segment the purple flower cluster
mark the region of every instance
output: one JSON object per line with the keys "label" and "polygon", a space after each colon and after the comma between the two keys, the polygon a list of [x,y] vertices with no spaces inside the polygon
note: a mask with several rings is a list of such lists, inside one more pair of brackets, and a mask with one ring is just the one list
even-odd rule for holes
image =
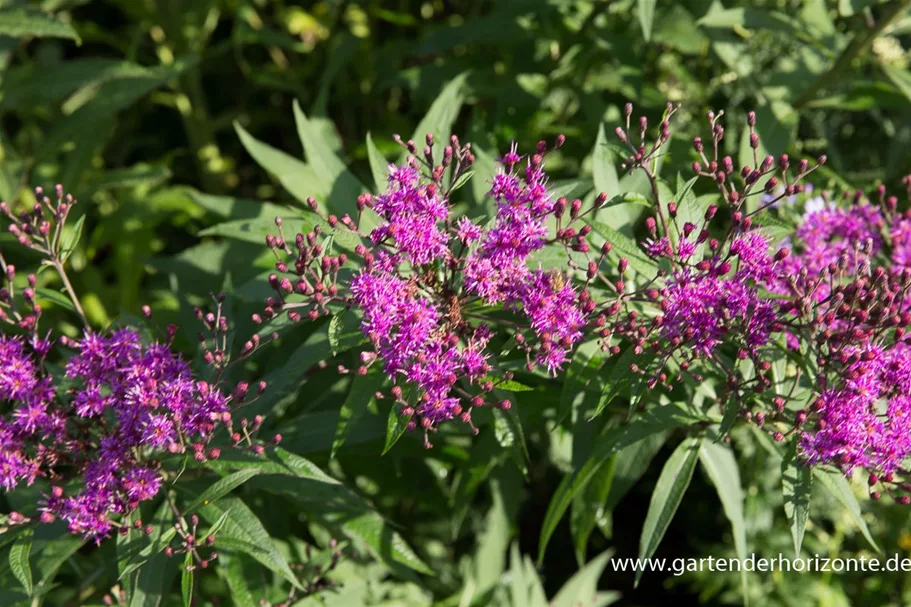
{"label": "purple flower cluster", "polygon": [[743,351],[742,358],[755,357],[757,350],[768,342],[777,317],[770,301],[759,298],[757,289],[738,277],[726,278],[710,273],[695,273],[688,271],[680,271],[672,278],[666,286],[661,306],[663,313],[660,323],[662,337],[670,342],[673,347],[683,345],[694,350],[701,356],[710,357],[721,342],[738,345]]}
{"label": "purple flower cluster", "polygon": [[[816,280],[832,264],[844,263],[847,271],[854,272],[863,260],[879,252],[883,245],[882,230],[885,223],[879,208],[863,201],[848,208],[831,205],[808,212],[790,240],[793,249],[783,268],[784,275],[796,277],[801,274],[803,282]],[[827,290],[823,288],[818,291],[820,297],[827,295]]]}
{"label": "purple flower cluster", "polygon": [[863,349],[855,348],[847,349],[841,353],[844,363],[843,374],[846,379],[842,386],[824,391],[815,402],[814,409],[818,414],[817,428],[812,431],[804,431],[801,436],[801,446],[809,462],[813,464],[834,464],[848,474],[857,466],[878,474],[887,474],[896,471],[911,452],[911,347],[901,343],[888,349],[871,345]]}
{"label": "purple flower cluster", "polygon": [[[0,485],[9,491],[21,482],[31,484],[40,474],[54,482],[54,488],[41,508],[43,522],[64,519],[72,532],[99,540],[110,533],[117,518],[159,493],[162,480],[155,457],[165,452],[182,452],[191,446],[205,458],[204,447],[218,424],[230,419],[229,401],[216,386],[195,380],[188,365],[163,344],[145,343],[134,329],[120,329],[105,335],[89,332],[79,341],[65,340],[77,350],[65,365],[66,385],[43,371],[39,356],[20,338],[0,337],[0,400],[10,405],[10,414],[0,420]],[[75,475],[78,479],[77,490],[66,496],[60,481],[72,481]],[[64,393],[55,386],[68,385]]]}
{"label": "purple flower cluster", "polygon": [[[475,295],[488,305],[500,306],[523,315],[538,342],[534,361],[554,373],[561,368],[574,344],[581,338],[586,319],[594,304],[588,306],[561,272],[530,269],[530,255],[545,246],[548,234],[545,219],[553,214],[555,205],[547,191],[545,174],[539,157],[517,173],[518,156],[512,151],[506,169],[494,175],[491,192],[499,207],[492,227],[484,229],[464,217],[451,222],[446,197],[440,194],[440,182],[421,177],[415,165],[390,166],[387,192],[372,199],[373,207],[387,222],[370,233],[373,250],[361,249],[366,265],[350,282],[351,301],[363,314],[361,329],[376,350],[362,356],[367,366],[379,359],[387,375],[394,381],[417,387],[414,404],[406,404],[405,411],[428,430],[457,416],[470,424],[471,408],[485,403],[483,396],[469,393],[470,386],[489,392],[493,385],[485,379],[490,369],[486,347],[493,334],[480,315],[473,321],[463,309]],[[440,229],[440,223],[447,225],[460,251],[449,250],[449,235]],[[444,264],[435,270],[424,267],[437,262]]]}
{"label": "purple flower cluster", "polygon": [[440,229],[439,224],[447,219],[449,214],[447,201],[439,195],[437,188],[432,184],[420,184],[418,169],[408,165],[401,166],[389,165],[388,190],[373,200],[373,209],[388,222],[372,231],[371,239],[374,243],[393,242],[398,250],[413,264],[419,265],[426,264],[446,256],[448,252],[448,234]]}

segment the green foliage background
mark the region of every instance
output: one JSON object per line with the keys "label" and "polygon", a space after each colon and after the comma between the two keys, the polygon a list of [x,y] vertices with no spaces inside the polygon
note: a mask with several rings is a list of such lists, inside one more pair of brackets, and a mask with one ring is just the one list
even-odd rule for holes
{"label": "green foliage background", "polygon": [[[911,2],[904,0],[640,0],[592,1],[344,0],[304,3],[258,0],[0,0],[0,198],[22,208],[32,203],[31,186],[61,182],[79,198],[85,229],[72,261],[74,281],[91,320],[98,327],[135,318],[142,304],[151,304],[160,323],[177,322],[189,356],[194,342],[192,307],[220,288],[228,291],[239,341],[256,329],[248,319],[268,290],[269,255],[261,242],[279,213],[291,230],[307,225],[301,203],[311,194],[339,211],[382,179],[383,163],[400,157],[392,133],[420,141],[427,130],[472,141],[479,165],[456,202],[469,215],[484,214],[483,195],[496,156],[517,140],[523,148],[565,132],[568,144],[547,161],[556,189],[581,199],[643,190],[642,179],[621,173],[608,143],[626,100],[658,124],[666,101],[684,104],[662,174],[672,194],[689,174],[691,136],[705,134],[704,114],[709,108],[726,111],[728,154],[744,160],[751,157],[743,114],[756,109],[763,153],[830,159],[816,186],[868,189],[882,182],[894,188],[911,165]],[[642,395],[601,368],[602,389],[589,381],[598,356],[582,349],[564,380],[522,376],[512,415],[483,419],[480,436],[444,431],[428,453],[409,435],[385,452],[389,403],[370,398],[381,379],[340,377],[333,368],[353,361],[350,319],[291,327],[244,374],[268,379],[271,390],[254,407],[285,440],[270,456],[276,468],[235,460],[201,478],[189,504],[222,473],[235,480],[199,514],[213,525],[228,511],[235,544],[221,548],[220,567],[197,574],[198,604],[252,604],[283,601],[308,544],[324,548],[332,535],[361,549],[335,572],[342,590],[301,600],[298,605],[547,605],[604,605],[620,597],[621,604],[664,604],[671,598],[717,604],[908,604],[907,574],[749,575],[744,588],[737,574],[646,575],[634,590],[632,574],[609,570],[606,554],[636,556],[653,491],[675,490],[660,480],[665,459],[687,474],[699,467],[656,554],[667,558],[794,552],[780,479],[792,469],[745,428],[733,429],[735,452],[709,441],[691,445],[670,423],[628,448],[591,460],[612,424]],[[37,531],[30,544],[0,540],[0,604],[29,604],[20,584],[46,604],[98,604],[116,583],[129,589],[130,605],[181,604],[177,562],[157,557],[129,572],[131,535],[94,549],[51,528]],[[911,549],[907,511],[893,504],[854,503],[864,488],[815,481],[803,545],[804,556],[874,554],[866,528],[886,555]],[[598,217],[619,233],[634,236],[640,207],[630,202]],[[78,330],[48,284],[45,307],[69,332]],[[561,480],[590,465],[593,481],[573,496]],[[37,489],[0,497],[7,511],[35,502]],[[604,401],[610,414],[587,423],[586,411]],[[554,518],[554,495],[566,497],[567,518]],[[25,268],[37,261],[19,252],[16,264]],[[159,522],[164,513],[147,512],[142,518]]]}

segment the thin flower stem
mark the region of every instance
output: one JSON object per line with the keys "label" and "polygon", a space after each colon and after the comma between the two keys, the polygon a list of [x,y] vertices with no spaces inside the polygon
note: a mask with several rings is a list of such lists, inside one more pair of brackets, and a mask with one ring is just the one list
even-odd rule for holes
{"label": "thin flower stem", "polygon": [[73,287],[68,277],[63,264],[58,258],[54,257],[51,261],[53,266],[61,279],[64,285],[77,313],[80,317],[85,328],[90,328],[90,324]]}

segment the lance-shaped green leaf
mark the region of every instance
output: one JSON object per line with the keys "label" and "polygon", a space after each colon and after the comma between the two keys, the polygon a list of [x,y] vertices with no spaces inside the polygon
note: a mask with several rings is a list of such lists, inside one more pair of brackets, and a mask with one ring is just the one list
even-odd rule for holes
{"label": "lance-shaped green leaf", "polygon": [[30,533],[27,533],[17,539],[11,547],[9,554],[9,561],[10,569],[14,576],[24,589],[27,595],[31,596],[33,590],[32,579],[32,574],[30,562],[30,555],[32,544],[32,537]]}
{"label": "lance-shaped green leaf", "polygon": [[[747,558],[746,529],[743,510],[744,498],[737,462],[730,447],[719,443],[702,440],[699,452],[699,458],[705,472],[716,488],[724,511],[731,524],[734,542],[735,552],[742,562]],[[741,567],[741,579],[744,598],[748,597],[746,571]]]}
{"label": "lance-shaped green leaf", "polygon": [[16,38],[29,36],[34,37],[46,37],[70,39],[81,44],[81,39],[77,33],[70,25],[51,15],[39,11],[22,8],[11,8],[0,8],[0,35]]}
{"label": "lance-shaped green leaf", "polygon": [[658,272],[658,263],[647,257],[635,241],[615,230],[606,224],[596,220],[587,220],[592,229],[613,246],[613,254],[627,258],[630,268],[650,279]]}
{"label": "lance-shaped green leaf", "polygon": [[557,525],[574,498],[587,484],[603,462],[613,454],[630,445],[655,434],[677,427],[704,422],[704,418],[673,405],[666,405],[644,412],[625,425],[608,429],[598,438],[592,453],[582,466],[564,478],[551,500],[540,532],[538,561],[542,561],[548,543]]}
{"label": "lance-shaped green leaf", "polygon": [[330,457],[334,458],[341,447],[345,442],[352,425],[366,412],[376,393],[383,385],[386,378],[379,364],[372,366],[365,375],[354,374],[347,397],[341,407],[339,419],[332,445]]}
{"label": "lance-shaped green leaf", "polygon": [[425,137],[428,133],[434,135],[434,143],[433,154],[436,163],[442,159],[443,150],[448,143],[452,131],[452,127],[458,115],[464,100],[464,88],[468,74],[464,73],[455,77],[445,86],[415,130],[412,138],[419,150],[423,148],[425,141]]}
{"label": "lance-shaped green leaf", "polygon": [[[682,500],[684,494],[691,480],[700,451],[701,439],[691,437],[683,441],[674,451],[663,468],[653,492],[640,539],[639,559],[648,559],[654,555]],[[644,571],[636,571],[635,584],[637,587]]]}
{"label": "lance-shaped green leaf", "polygon": [[781,462],[782,485],[784,508],[789,523],[795,551],[795,556],[799,558],[806,525],[809,519],[809,510],[813,476],[810,467],[799,461],[796,454],[796,440]]}
{"label": "lance-shaped green leaf", "polygon": [[867,541],[877,552],[881,551],[871,535],[867,525],[863,518],[860,506],[852,490],[849,482],[844,475],[838,472],[828,472],[819,468],[813,468],[812,473],[815,481],[820,483],[835,499],[845,507]]}

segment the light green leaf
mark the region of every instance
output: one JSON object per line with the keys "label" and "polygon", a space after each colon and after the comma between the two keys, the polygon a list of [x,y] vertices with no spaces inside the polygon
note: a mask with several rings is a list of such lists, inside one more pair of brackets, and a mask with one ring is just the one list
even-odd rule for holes
{"label": "light green leaf", "polygon": [[81,215],[73,227],[71,231],[62,245],[60,257],[62,263],[65,263],[77,246],[82,234],[85,220],[85,215]]}
{"label": "light green leaf", "polygon": [[[356,219],[358,215],[356,204],[358,195],[365,191],[364,187],[325,141],[317,128],[311,123],[303,112],[297,100],[293,104],[293,111],[298,134],[309,165],[320,182],[322,191],[328,192],[327,207],[340,215],[347,214]],[[375,213],[364,211],[361,220],[361,227],[369,231],[378,224]]]}
{"label": "light green leaf", "polygon": [[184,560],[181,583],[181,592],[184,607],[191,607],[193,600],[193,587],[194,583],[193,562],[193,558],[192,553],[188,551]]}
{"label": "light green leaf", "polygon": [[323,198],[331,192],[323,187],[323,182],[313,167],[275,148],[256,139],[245,130],[240,124],[235,122],[235,129],[245,149],[261,167],[276,177],[287,191],[300,202],[305,203],[308,197]]}
{"label": "light green leaf", "polygon": [[599,580],[613,552],[611,549],[601,554],[579,570],[568,580],[549,603],[549,607],[604,607],[619,599],[619,593],[613,592],[598,592],[598,585]]}
{"label": "light green leaf", "polygon": [[452,131],[452,127],[458,115],[464,100],[464,87],[468,74],[464,73],[455,77],[445,86],[415,130],[412,139],[420,151],[425,144],[425,136],[429,133],[433,134],[435,141],[433,151],[435,163],[442,159],[443,150],[448,143]]}
{"label": "light green leaf", "polygon": [[907,69],[895,65],[883,64],[881,67],[887,76],[903,95],[911,102],[911,72]]}
{"label": "light green leaf", "polygon": [[[691,480],[700,451],[700,439],[690,437],[686,439],[675,449],[662,470],[651,498],[640,540],[639,559],[650,559],[657,549],[681,502],[684,494]],[[636,572],[635,584],[637,587],[643,573],[641,569]]]}
{"label": "light green leaf", "polygon": [[871,535],[866,523],[863,518],[862,512],[848,480],[839,472],[829,472],[817,467],[812,470],[813,479],[818,482],[839,502],[846,508],[857,526],[867,541],[877,552],[882,552]]}
{"label": "light green leaf", "polygon": [[637,0],[639,22],[642,29],[643,35],[646,41],[650,41],[651,37],[657,0]]}
{"label": "light green leaf", "polygon": [[813,476],[810,467],[799,461],[796,452],[796,440],[781,462],[782,486],[785,512],[789,523],[795,551],[795,557],[799,558],[806,525],[809,519],[809,510]]}
{"label": "light green leaf", "polygon": [[48,14],[33,10],[21,8],[6,8],[0,10],[0,35],[16,38],[33,36],[38,37],[65,38],[81,43],[80,37],[70,25]]}
{"label": "light green leaf", "polygon": [[45,299],[69,311],[74,312],[76,311],[69,297],[57,291],[40,287],[35,289],[36,294],[41,298]]}
{"label": "light green leaf", "polygon": [[375,193],[382,193],[386,191],[388,176],[388,161],[377,148],[373,141],[370,133],[368,132],[366,138],[366,143],[368,159],[375,185]]}
{"label": "light green leaf", "polygon": [[599,123],[599,127],[592,159],[592,166],[594,186],[598,192],[603,192],[610,197],[617,197],[620,189],[618,175],[615,167],[613,154],[610,147],[607,142],[603,123]]}
{"label": "light green leaf", "polygon": [[[699,452],[699,458],[705,472],[716,488],[726,516],[731,523],[736,555],[742,562],[747,558],[746,529],[743,510],[744,504],[744,496],[736,460],[730,447],[718,443],[702,440]],[[746,570],[741,569],[741,579],[744,598],[748,598]]]}

